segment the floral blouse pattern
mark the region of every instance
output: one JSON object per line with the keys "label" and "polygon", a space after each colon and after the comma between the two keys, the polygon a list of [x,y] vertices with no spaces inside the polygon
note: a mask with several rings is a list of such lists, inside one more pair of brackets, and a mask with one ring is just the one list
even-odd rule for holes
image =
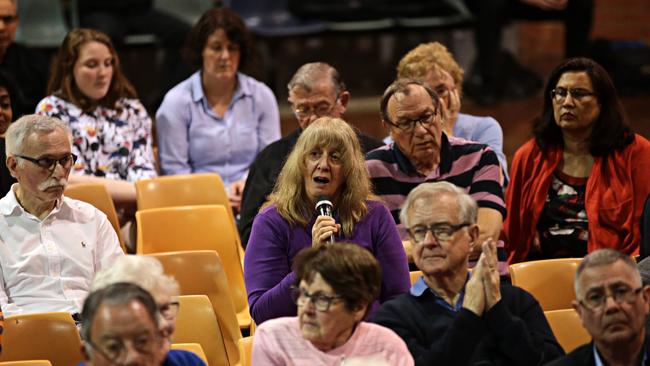
{"label": "floral blouse pattern", "polygon": [[100,106],[91,112],[86,113],[73,104],[56,96],[51,95],[41,100],[36,109],[37,114],[58,118],[69,125],[73,138],[72,152],[79,157],[72,170],[73,174],[89,175],[117,180],[133,181],[157,176],[154,161],[152,142],[152,121],[144,107],[139,100],[123,98],[118,101],[121,111]]}

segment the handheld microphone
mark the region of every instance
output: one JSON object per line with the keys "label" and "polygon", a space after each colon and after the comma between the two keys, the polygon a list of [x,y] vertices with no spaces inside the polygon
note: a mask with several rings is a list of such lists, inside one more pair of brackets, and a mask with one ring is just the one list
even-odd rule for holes
{"label": "handheld microphone", "polygon": [[[321,196],[317,198],[317,202],[315,206],[315,208],[318,214],[327,216],[332,217],[333,206],[331,202],[329,201],[327,196]],[[331,235],[329,240],[330,244],[334,244],[335,240],[334,239],[334,235]]]}

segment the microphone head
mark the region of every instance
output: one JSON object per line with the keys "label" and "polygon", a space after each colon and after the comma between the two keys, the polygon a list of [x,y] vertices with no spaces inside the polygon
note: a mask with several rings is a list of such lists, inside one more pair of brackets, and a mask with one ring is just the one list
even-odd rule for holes
{"label": "microphone head", "polygon": [[333,205],[330,200],[329,202],[329,197],[327,196],[320,196],[316,198],[316,203],[315,207],[317,211],[319,207],[323,205],[328,205],[330,208],[334,206]]}

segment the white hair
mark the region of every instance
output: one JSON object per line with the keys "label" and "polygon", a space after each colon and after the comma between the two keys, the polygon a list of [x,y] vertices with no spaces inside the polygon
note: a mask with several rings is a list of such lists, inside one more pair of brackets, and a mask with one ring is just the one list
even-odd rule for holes
{"label": "white hair", "polygon": [[141,287],[150,293],[156,298],[156,294],[161,293],[170,296],[178,296],[180,292],[180,288],[175,278],[164,274],[163,267],[159,261],[152,257],[133,255],[125,255],[114,262],[113,265],[98,272],[94,278],[91,287],[91,291],[101,289],[114,283],[123,282],[133,283]]}
{"label": "white hair", "polygon": [[35,114],[23,116],[11,124],[7,130],[5,135],[6,145],[6,156],[22,154],[27,139],[33,134],[43,135],[58,130],[63,131],[71,139],[71,134],[67,124],[56,118]]}
{"label": "white hair", "polygon": [[432,201],[439,199],[440,195],[445,194],[456,197],[459,210],[459,215],[458,220],[461,222],[474,224],[477,220],[478,206],[475,200],[463,190],[449,182],[442,181],[438,182],[423,183],[419,185],[408,194],[407,198],[402,207],[400,214],[400,221],[405,227],[409,228],[409,212],[415,201],[422,199],[429,199]]}

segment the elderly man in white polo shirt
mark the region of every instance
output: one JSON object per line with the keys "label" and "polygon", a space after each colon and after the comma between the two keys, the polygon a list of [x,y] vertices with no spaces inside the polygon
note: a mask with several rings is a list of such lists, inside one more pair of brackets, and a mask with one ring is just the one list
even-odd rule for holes
{"label": "elderly man in white polo shirt", "polygon": [[71,152],[70,133],[66,125],[57,119],[44,116],[30,115],[21,118],[9,127],[6,134],[6,164],[12,175],[18,181],[4,198],[0,199],[0,306],[6,316],[24,313],[62,311],[73,313],[80,312],[83,302],[89,291],[91,281],[95,273],[123,255],[115,232],[103,213],[87,203],[64,197],[63,193],[72,166],[77,158]]}

